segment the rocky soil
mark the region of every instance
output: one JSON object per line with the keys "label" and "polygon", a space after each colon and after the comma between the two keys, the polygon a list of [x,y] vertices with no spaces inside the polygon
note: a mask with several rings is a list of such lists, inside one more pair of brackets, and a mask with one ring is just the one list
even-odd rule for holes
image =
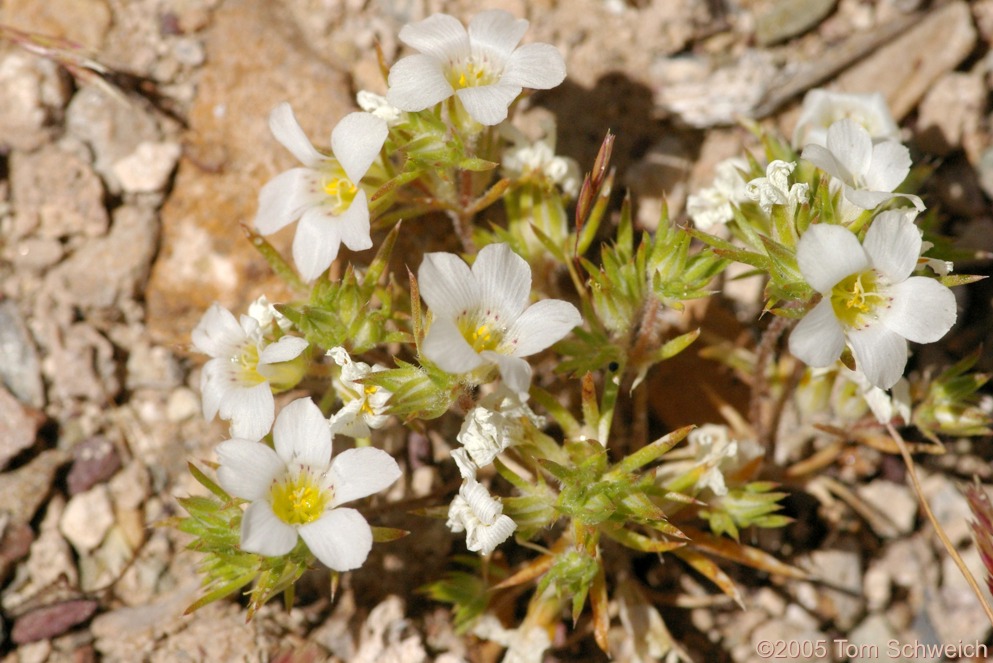
{"label": "rocky soil", "polygon": [[[555,115],[562,150],[588,168],[606,129],[617,133],[614,164],[638,201],[639,222],[651,228],[664,196],[678,215],[687,194],[711,180],[714,164],[754,142],[734,120],[751,116],[789,135],[801,94],[812,86],[885,93],[916,157],[935,167],[923,191],[950,236],[974,251],[993,251],[991,106],[993,1],[843,0],[432,0],[3,0],[0,24],[76,42],[111,71],[106,87],[72,77],[66,68],[10,42],[0,49],[0,661],[491,661],[501,650],[454,634],[449,611],[413,591],[444,569],[455,547],[442,526],[386,514],[416,530],[399,552],[376,553],[365,572],[348,575],[332,603],[324,574],[306,577],[292,611],[271,603],[249,624],[239,603],[225,600],[187,617],[182,612],[197,595],[196,556],[184,549],[186,538],[156,524],[179,511],[175,498],[200,490],[186,471],[187,458],[207,458],[226,430],[201,418],[196,387],[203,358],[190,352],[189,333],[210,302],[241,310],[262,291],[277,302],[283,289],[244,237],[260,185],[293,162],[266,129],[267,112],[279,101],[289,100],[308,135],[321,138],[353,105],[357,89],[385,92],[374,46],[391,62],[401,53],[396,34],[403,24],[441,10],[466,19],[484,7],[500,7],[532,21],[528,39],[553,43],[565,54],[570,75],[561,87],[530,99],[531,115]],[[778,583],[737,570],[747,607],[728,606],[689,574],[663,601],[670,628],[694,660],[754,661],[759,640],[953,643],[990,641],[990,624],[921,517],[898,461],[871,450],[854,449],[830,470],[852,499],[798,492],[788,503],[797,525],[756,542],[835,583]],[[979,569],[960,482],[991,479],[989,438],[950,442],[948,455],[922,460],[926,495],[966,560]],[[979,368],[993,371],[991,286],[982,282],[959,291],[966,314],[948,341],[921,351],[920,362],[948,362],[986,340]],[[547,660],[599,660],[587,632],[564,632]],[[439,478],[429,457],[388,498],[424,494]],[[977,261],[956,270],[989,275],[989,262]],[[664,386],[653,391],[665,418]],[[833,645],[826,660],[844,660]]]}

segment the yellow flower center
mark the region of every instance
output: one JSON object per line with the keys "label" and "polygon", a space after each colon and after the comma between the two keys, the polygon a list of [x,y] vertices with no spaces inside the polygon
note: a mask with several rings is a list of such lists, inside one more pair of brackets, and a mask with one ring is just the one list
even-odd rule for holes
{"label": "yellow flower center", "polygon": [[372,385],[365,385],[363,388],[364,396],[360,411],[362,413],[371,416],[376,416],[377,414],[373,409],[370,400],[373,395],[377,393],[379,387]]}
{"label": "yellow flower center", "polygon": [[838,320],[848,327],[857,329],[865,326],[875,320],[877,308],[888,305],[889,298],[879,291],[879,275],[874,269],[850,275],[835,285],[830,294],[830,298],[833,310]]}
{"label": "yellow flower center", "polygon": [[244,344],[238,354],[230,359],[236,366],[236,370],[237,378],[242,385],[247,386],[254,386],[267,380],[258,372],[259,352],[257,345],[250,341]]}
{"label": "yellow flower center", "polygon": [[292,525],[303,525],[317,520],[325,511],[332,494],[322,489],[305,467],[295,478],[274,482],[270,492],[272,508],[276,516],[285,523]]}
{"label": "yellow flower center", "polygon": [[327,172],[322,186],[325,194],[331,199],[330,204],[335,213],[340,214],[349,208],[353,201],[358,190],[357,185],[352,182],[340,167],[328,172]]}
{"label": "yellow flower center", "polygon": [[462,335],[473,349],[477,352],[496,350],[503,340],[504,330],[498,327],[495,321],[481,321],[477,318],[462,316],[457,323]]}
{"label": "yellow flower center", "polygon": [[475,55],[452,67],[449,73],[449,82],[454,88],[459,89],[489,85],[497,81],[499,77],[492,72],[492,68],[486,58]]}

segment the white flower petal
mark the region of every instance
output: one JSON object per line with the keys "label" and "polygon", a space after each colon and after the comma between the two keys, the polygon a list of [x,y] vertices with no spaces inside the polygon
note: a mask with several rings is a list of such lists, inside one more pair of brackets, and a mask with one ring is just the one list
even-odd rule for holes
{"label": "white flower petal", "polygon": [[509,105],[519,96],[522,90],[520,86],[512,85],[497,84],[484,86],[462,88],[455,91],[455,93],[471,117],[482,125],[491,126],[498,124],[507,118]]}
{"label": "white flower petal", "polygon": [[545,349],[566,336],[576,327],[582,324],[582,318],[578,310],[570,303],[560,300],[541,300],[530,306],[514,323],[507,332],[504,343],[509,345],[512,354],[519,357],[528,356]]}
{"label": "white flower petal", "polygon": [[463,479],[470,480],[475,480],[478,466],[470,457],[466,448],[457,448],[450,452],[458,468]]}
{"label": "white flower petal", "polygon": [[854,233],[841,226],[825,224],[816,224],[810,226],[800,239],[797,249],[797,260],[801,273],[809,285],[822,294],[826,294],[839,282],[847,276],[863,271],[870,266],[869,259]]}
{"label": "white flower petal", "polygon": [[505,59],[511,55],[528,29],[529,23],[524,19],[518,19],[504,10],[494,9],[477,13],[471,20],[468,27],[468,33],[470,41],[473,47],[482,47],[491,53],[501,56]]}
{"label": "white flower petal", "polygon": [[330,483],[334,492],[333,506],[335,506],[380,492],[394,483],[402,473],[396,461],[384,451],[371,447],[361,447],[346,450],[334,457],[329,471]]}
{"label": "white flower petal", "polygon": [[845,344],[845,338],[841,325],[835,316],[829,299],[822,299],[799,323],[789,337],[789,349],[792,354],[809,365],[815,367],[825,367],[834,363],[840,356]]}
{"label": "white flower petal", "polygon": [[951,290],[934,279],[926,277],[912,277],[904,281],[893,285],[887,290],[892,299],[890,307],[881,312],[880,319],[886,327],[911,341],[922,343],[938,342],[951,328],[957,319],[957,310],[955,297]]}
{"label": "white flower petal", "polygon": [[350,205],[340,216],[336,217],[335,222],[340,237],[340,241],[353,251],[361,251],[371,248],[373,243],[371,238],[370,225],[370,218],[366,194],[364,190],[359,189]]}
{"label": "white flower petal", "polygon": [[363,400],[354,400],[347,403],[336,413],[329,418],[330,429],[334,435],[341,435],[354,438],[364,438],[370,436],[371,430],[360,414],[361,408],[363,404]]}
{"label": "white flower petal", "polygon": [[480,292],[475,277],[467,264],[454,254],[442,252],[427,253],[418,271],[418,285],[421,296],[431,309],[436,318],[443,317],[454,319],[466,311],[474,309],[480,301]]}
{"label": "white flower petal", "polygon": [[418,22],[405,25],[399,32],[399,39],[408,46],[442,61],[453,59],[461,59],[470,55],[470,43],[468,34],[465,28],[459,20],[450,15],[438,13]]}
{"label": "white flower petal", "polygon": [[295,156],[302,163],[309,168],[313,168],[325,157],[315,149],[297,121],[289,103],[283,102],[276,107],[269,115],[269,126],[275,138]]}
{"label": "white flower petal", "polygon": [[266,381],[249,388],[235,388],[228,391],[222,398],[219,408],[220,418],[231,421],[231,433],[233,437],[251,440],[259,440],[267,434],[273,422],[275,405],[270,385]]}
{"label": "white flower petal", "polygon": [[559,50],[550,44],[536,43],[520,46],[511,56],[504,70],[504,74],[500,81],[503,84],[517,85],[525,88],[545,90],[553,88],[562,83],[566,75],[566,68],[564,60]]}
{"label": "white flower petal", "polygon": [[265,184],[260,191],[258,208],[253,225],[260,234],[267,235],[274,233],[296,220],[308,209],[319,203],[319,196],[314,193],[314,171],[304,168],[294,168],[280,174]]}
{"label": "white flower petal", "polygon": [[331,459],[332,437],[328,421],[323,415],[317,405],[309,398],[300,398],[290,403],[283,408],[276,420],[273,432],[275,450],[279,457],[288,465],[295,462],[322,470],[327,467]]}
{"label": "white flower petal", "polygon": [[252,503],[246,510],[242,518],[241,537],[241,548],[246,551],[268,556],[279,556],[289,553],[297,543],[297,531],[291,526],[279,519],[274,513],[270,504],[266,501],[261,500]]}
{"label": "white flower petal", "polygon": [[481,366],[484,362],[468,343],[451,319],[443,317],[435,317],[422,343],[422,351],[424,356],[436,364],[443,370],[449,373],[460,374],[473,370]]}
{"label": "white flower petal", "polygon": [[866,377],[872,385],[887,390],[894,385],[903,374],[907,361],[908,346],[905,338],[881,324],[875,324],[859,330],[851,330],[847,337],[855,358],[857,367]]}
{"label": "white flower petal", "polygon": [[856,182],[847,182],[856,185],[868,171],[871,165],[873,147],[871,138],[866,130],[859,124],[847,118],[834,123],[828,128],[827,139],[827,148],[833,155],[842,168],[856,178]]}
{"label": "white flower petal", "polygon": [[873,210],[882,204],[898,196],[890,192],[856,189],[846,185],[844,189],[844,196],[847,201],[853,204],[857,207],[863,210]]}
{"label": "white flower petal", "polygon": [[340,246],[340,236],[336,217],[328,214],[320,209],[315,208],[305,212],[298,225],[292,247],[294,261],[301,276],[308,283],[319,277],[331,264],[337,256]]}
{"label": "white flower petal", "polygon": [[898,282],[907,278],[914,269],[921,251],[922,240],[920,232],[908,216],[906,211],[890,210],[877,215],[865,236],[863,246],[874,267],[892,282]]}
{"label": "white flower petal", "polygon": [[486,360],[494,363],[498,366],[503,382],[513,391],[520,394],[528,393],[532,374],[531,366],[523,359],[519,357],[505,355],[491,351],[485,351],[480,354]]}
{"label": "white flower petal", "polygon": [[804,147],[800,158],[808,161],[831,176],[848,184],[854,184],[854,179],[853,174],[848,171],[835,157],[833,153],[825,147],[817,144],[810,143]]}
{"label": "white flower petal", "polygon": [[885,141],[872,146],[871,166],[864,178],[864,187],[870,190],[891,192],[895,189],[906,179],[911,167],[911,160],[908,148],[895,141]]}
{"label": "white flower petal", "polygon": [[390,104],[401,110],[416,112],[433,106],[448,98],[454,94],[454,89],[445,77],[441,62],[427,55],[411,55],[400,60],[394,64],[389,73],[387,99]]}
{"label": "white flower petal", "polygon": [[364,112],[353,112],[342,118],[332,131],[331,144],[333,153],[352,183],[358,184],[379,154],[388,134],[388,128],[386,122],[373,114]]}
{"label": "white flower petal", "polygon": [[516,523],[508,515],[502,515],[490,526],[481,525],[467,530],[467,549],[474,552],[478,552],[483,555],[490,555],[498,545],[502,543],[510,537],[516,529]]}
{"label": "white flower petal", "polygon": [[210,421],[217,415],[220,404],[231,382],[230,370],[231,366],[230,358],[220,357],[207,362],[201,370],[200,388],[203,413],[205,420]]}
{"label": "white flower petal", "polygon": [[309,345],[305,339],[299,337],[289,336],[284,336],[277,341],[266,346],[259,355],[259,364],[270,364],[283,362],[292,360],[299,356]]}
{"label": "white flower petal", "polygon": [[234,315],[229,311],[215,302],[206,311],[192,332],[191,336],[194,346],[200,351],[214,358],[229,358],[238,352],[242,344],[247,340],[246,335]]}
{"label": "white flower petal", "polygon": [[528,304],[531,288],[531,269],[527,262],[513,251],[507,243],[486,245],[478,254],[471,270],[478,285],[480,303],[486,308],[496,310],[500,316],[500,322],[505,324],[520,315]]}
{"label": "white flower petal", "polygon": [[324,564],[332,570],[343,572],[361,567],[371,550],[373,539],[371,528],[363,516],[356,509],[332,509],[315,521],[299,527],[299,533],[312,553]]}
{"label": "white flower petal", "polygon": [[220,486],[232,496],[252,501],[263,499],[268,493],[272,482],[283,474],[286,469],[285,465],[272,448],[259,442],[240,439],[231,439],[217,445],[215,452],[220,463],[217,475]]}

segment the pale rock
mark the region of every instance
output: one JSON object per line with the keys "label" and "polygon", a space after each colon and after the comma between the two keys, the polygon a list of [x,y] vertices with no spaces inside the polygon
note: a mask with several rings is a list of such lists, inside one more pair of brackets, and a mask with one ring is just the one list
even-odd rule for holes
{"label": "pale rock", "polygon": [[15,225],[26,230],[33,229],[40,238],[58,239],[80,234],[90,237],[102,235],[108,230],[109,218],[106,210],[102,183],[90,165],[78,156],[55,145],[49,144],[32,153],[13,152],[10,159],[11,196],[16,215],[22,219]]}
{"label": "pale rock", "polygon": [[112,164],[112,170],[125,193],[147,193],[161,191],[165,188],[181,154],[182,149],[179,144],[171,142],[141,142],[133,152]]}
{"label": "pale rock", "polygon": [[80,588],[85,592],[92,592],[110,585],[119,579],[132,562],[135,553],[135,549],[132,542],[120,526],[113,526],[107,533],[105,538],[99,547],[88,554],[80,556],[79,567]]}
{"label": "pale rock", "polygon": [[863,581],[860,555],[857,549],[853,550],[832,549],[834,550],[817,550],[810,554],[810,570],[827,584],[820,586],[819,593],[822,599],[819,612],[831,619],[838,628],[844,631],[853,626],[862,608],[862,601],[859,595]]}
{"label": "pale rock", "polygon": [[896,639],[897,634],[884,616],[879,614],[870,614],[847,634],[845,640],[853,645],[858,654],[850,659],[852,663],[867,663],[880,660],[878,656],[865,657],[859,654],[869,654],[876,650],[881,653],[887,652],[887,642]]}
{"label": "pale rock", "polygon": [[47,0],[40,2],[33,0],[6,0],[3,5],[3,11],[0,20],[22,30],[67,39],[93,52],[99,52],[112,23],[111,9],[105,0]]}
{"label": "pale rock", "polygon": [[4,92],[4,103],[0,105],[0,145],[17,150],[28,151],[36,149],[52,138],[55,122],[59,120],[63,109],[69,98],[69,86],[63,74],[55,62],[20,51],[11,51],[0,60],[0,87]]}
{"label": "pale rock", "polygon": [[[958,0],[943,5],[926,15],[922,20],[839,75],[830,88],[848,92],[880,92],[885,96],[895,120],[899,121],[912,111],[926,93],[942,75],[955,69],[973,50],[977,37],[968,3]],[[942,44],[943,48],[927,49],[927,57],[908,57],[908,54],[920,52],[922,44]]]}
{"label": "pale rock", "polygon": [[98,484],[89,490],[75,495],[68,502],[60,520],[60,531],[79,553],[87,553],[99,545],[114,522],[114,514],[109,492],[106,484]]}
{"label": "pale rock", "polygon": [[44,404],[44,390],[37,350],[16,303],[8,298],[0,301],[0,381],[21,401],[35,408],[41,408]]}
{"label": "pale rock", "polygon": [[918,503],[914,494],[906,485],[896,483],[883,479],[877,479],[857,487],[856,491],[859,497],[881,514],[886,520],[894,526],[895,531],[875,532],[882,536],[893,537],[899,534],[906,534],[912,531],[915,524],[918,507]]}
{"label": "pale rock", "polygon": [[[95,639],[95,648],[104,657],[100,660],[125,662],[136,660],[147,660],[159,636],[182,629],[186,622],[209,620],[218,612],[217,603],[199,612],[194,620],[186,620],[182,614],[185,608],[196,599],[199,584],[192,578],[171,592],[159,595],[151,602],[138,606],[117,608],[97,615],[89,627]],[[244,629],[244,621],[242,617],[242,624],[234,630]],[[190,651],[201,651],[195,646]],[[250,646],[245,651],[255,651]]]}
{"label": "pale rock", "polygon": [[[783,619],[767,621],[754,630],[751,635],[751,656],[745,660],[752,661],[766,661],[770,659],[757,656],[755,647],[762,641],[775,642],[780,641],[815,642],[828,639],[825,634],[818,630],[816,620],[797,605],[790,605],[787,609]],[[810,662],[821,661],[827,663],[833,660],[829,650],[823,657],[815,656],[790,656],[789,660]],[[819,653],[812,650],[811,654]]]}
{"label": "pale rock", "polygon": [[11,261],[16,267],[34,271],[43,271],[58,263],[65,253],[61,242],[54,238],[46,238],[28,237],[8,246],[4,247],[7,260]]}
{"label": "pale rock", "polygon": [[[991,627],[975,594],[952,559],[945,554],[941,562],[943,581],[937,593],[928,604],[927,609],[929,618],[942,642],[982,642],[987,640]],[[981,580],[988,575],[977,549],[973,546],[960,552],[962,559],[974,578],[980,579],[980,586],[987,602],[993,601],[985,582]]]}
{"label": "pale rock", "polygon": [[97,309],[107,308],[137,295],[147,278],[157,246],[158,236],[158,224],[154,210],[125,204],[114,211],[113,224],[107,236],[83,245],[62,263],[48,274],[46,285],[56,300],[67,301],[78,307]]}
{"label": "pale rock", "polygon": [[151,487],[149,473],[143,462],[135,460],[129,463],[110,480],[108,484],[111,497],[114,505],[120,510],[139,509],[151,493]]}
{"label": "pale rock", "polygon": [[133,153],[142,142],[156,143],[161,141],[161,134],[155,121],[151,116],[133,104],[123,103],[95,86],[83,86],[73,97],[66,112],[66,128],[69,133],[89,146],[93,153],[95,170],[101,174],[113,192],[121,189],[113,168],[114,164]]}
{"label": "pale rock", "polygon": [[186,387],[182,387],[172,391],[169,395],[166,406],[166,418],[173,423],[177,423],[188,420],[200,414],[202,410],[199,397],[194,391]]}
{"label": "pale rock", "polygon": [[426,496],[430,493],[437,475],[437,470],[433,466],[425,465],[415,469],[412,474],[411,481],[410,490],[413,496],[421,497]]}
{"label": "pale rock", "polygon": [[70,458],[66,452],[52,449],[44,451],[29,463],[12,471],[0,474],[0,511],[9,513],[13,523],[29,523],[48,496],[56,472]]}
{"label": "pale rock", "polygon": [[53,647],[51,640],[46,639],[24,644],[17,647],[16,658],[16,663],[45,663],[49,658],[52,653]]}
{"label": "pale rock", "polygon": [[916,142],[923,151],[943,156],[963,146],[967,138],[975,142],[974,136],[980,131],[986,106],[987,91],[982,78],[978,73],[948,72],[937,80],[927,91],[920,104],[915,135]]}
{"label": "pale rock", "polygon": [[922,491],[934,515],[954,545],[959,546],[971,540],[971,531],[969,523],[973,518],[968,502],[962,493],[953,482],[943,475],[935,474],[926,478],[922,482]]}
{"label": "pale rock", "polygon": [[755,16],[755,40],[761,46],[773,45],[803,33],[815,26],[834,9],[837,0],[774,0]]}
{"label": "pale rock", "polygon": [[32,542],[28,559],[21,564],[16,577],[0,598],[0,605],[8,613],[22,612],[19,608],[29,604],[40,595],[50,591],[55,584],[62,583],[74,588],[78,583],[78,574],[71,549],[59,531],[58,525],[64,509],[65,501],[61,496],[56,495],[48,503],[38,537]]}
{"label": "pale rock", "polygon": [[427,660],[427,653],[420,638],[404,616],[404,604],[402,599],[395,595],[391,595],[373,609],[363,625],[358,650],[352,660],[353,663],[375,663],[385,660],[394,660],[406,663],[420,663]]}
{"label": "pale rock", "polygon": [[120,385],[117,376],[117,366],[114,356],[114,349],[108,340],[87,323],[79,322],[58,334],[49,350],[49,355],[42,361],[42,369],[49,380],[50,388],[49,397],[52,402],[65,402],[78,399],[99,403],[110,402],[119,391]]}
{"label": "pale rock", "polygon": [[45,418],[39,413],[30,411],[0,384],[0,471],[4,468],[9,462],[21,452],[34,444],[38,430]]}
{"label": "pale rock", "polygon": [[146,388],[164,391],[174,389],[181,384],[183,376],[183,370],[175,356],[165,347],[151,344],[146,339],[140,339],[130,350],[126,365],[126,378],[125,383],[128,389],[133,390]]}

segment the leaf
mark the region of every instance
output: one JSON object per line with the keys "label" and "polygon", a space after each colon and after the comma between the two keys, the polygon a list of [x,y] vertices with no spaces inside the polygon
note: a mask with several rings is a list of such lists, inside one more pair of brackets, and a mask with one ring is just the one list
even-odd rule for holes
{"label": "leaf", "polygon": [[377,543],[384,543],[396,541],[409,535],[411,533],[406,530],[396,528],[380,527],[372,526],[373,541]]}
{"label": "leaf", "polygon": [[743,609],[745,608],[740,592],[729,576],[712,561],[698,552],[687,548],[674,550],[672,553],[682,559],[716,585],[727,595],[731,598]]}
{"label": "leaf", "polygon": [[809,575],[800,569],[780,561],[773,556],[759,549],[709,534],[700,530],[684,526],[683,530],[692,541],[693,546],[711,554],[754,568],[776,575],[797,579],[808,579]]}

